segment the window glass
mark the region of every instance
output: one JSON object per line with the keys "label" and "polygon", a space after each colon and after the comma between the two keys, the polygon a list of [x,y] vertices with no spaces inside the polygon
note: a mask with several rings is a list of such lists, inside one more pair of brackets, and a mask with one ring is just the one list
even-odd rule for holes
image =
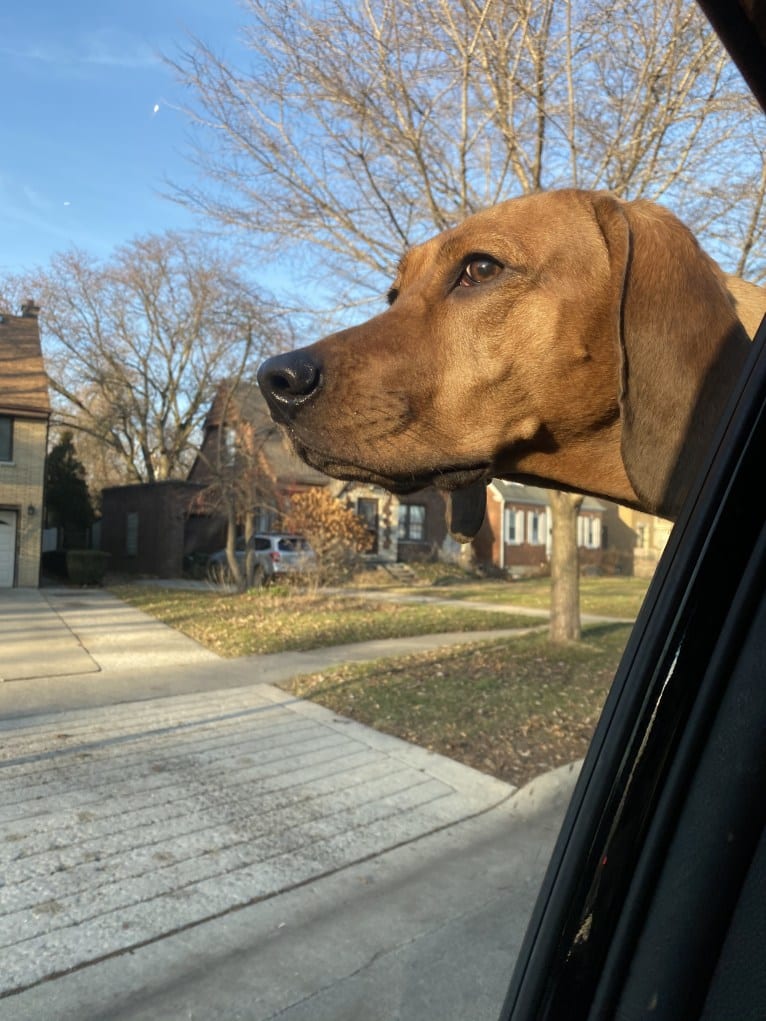
{"label": "window glass", "polygon": [[509,507],[506,511],[506,543],[510,545],[521,545],[524,541],[524,516],[523,512]]}
{"label": "window glass", "polygon": [[13,458],[13,419],[9,416],[0,416],[0,461],[10,462]]}
{"label": "window glass", "polygon": [[588,549],[594,549],[599,547],[600,543],[600,520],[590,515],[578,517],[577,524],[578,545]]}
{"label": "window glass", "polygon": [[528,527],[529,533],[529,537],[528,541],[533,545],[539,545],[542,541],[540,533],[540,520],[541,516],[539,512],[533,511],[529,513],[529,522]]}
{"label": "window glass", "polygon": [[230,466],[234,464],[236,458],[237,448],[237,433],[235,429],[226,427],[224,435],[224,448],[222,464],[226,466]]}
{"label": "window glass", "polygon": [[378,522],[378,499],[361,498],[357,500],[357,514],[369,530],[377,530]]}
{"label": "window glass", "polygon": [[136,512],[128,512],[126,515],[126,544],[125,548],[127,556],[137,556],[138,552],[138,542],[139,514]]}
{"label": "window glass", "polygon": [[423,541],[425,537],[425,522],[426,510],[424,505],[399,505],[398,522],[398,538],[403,541]]}

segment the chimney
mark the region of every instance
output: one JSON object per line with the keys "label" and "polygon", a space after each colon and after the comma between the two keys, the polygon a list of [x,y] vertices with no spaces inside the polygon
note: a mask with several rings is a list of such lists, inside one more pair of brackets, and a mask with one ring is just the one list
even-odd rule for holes
{"label": "chimney", "polygon": [[26,300],[21,307],[21,312],[23,317],[37,319],[40,309],[40,308],[33,300]]}

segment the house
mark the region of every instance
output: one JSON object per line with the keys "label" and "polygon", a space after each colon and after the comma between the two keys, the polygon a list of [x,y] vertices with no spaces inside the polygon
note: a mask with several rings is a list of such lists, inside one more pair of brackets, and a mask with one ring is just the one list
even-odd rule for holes
{"label": "house", "polygon": [[[547,491],[541,488],[493,479],[487,490],[487,512],[483,526],[473,544],[479,564],[491,565],[518,577],[547,569],[551,549],[551,509]],[[581,568],[601,568],[607,537],[604,521],[607,508],[603,502],[586,496],[581,504],[577,522],[578,546]]]}
{"label": "house", "polygon": [[102,490],[102,513],[100,535],[100,548],[110,554],[109,571],[131,574],[140,574],[165,578],[180,577],[183,573],[184,557],[193,551],[193,544],[188,537],[193,504],[203,487],[180,480],[167,480],[159,482],[109,487]]}
{"label": "house", "polygon": [[254,512],[256,531],[270,531],[277,527],[280,515],[292,495],[314,486],[327,486],[331,480],[299,459],[282,432],[273,421],[256,383],[240,382],[220,384],[205,420],[202,443],[188,476],[188,481],[203,486],[207,494],[198,503],[198,511],[218,518],[218,534],[210,548],[219,548],[225,540],[227,505],[233,503],[239,511],[244,507]]}
{"label": "house", "polygon": [[21,316],[0,314],[0,587],[37,587],[39,583],[43,516],[45,466],[50,408],[47,378],[42,355],[38,319],[39,308],[31,301],[22,305]]}
{"label": "house", "polygon": [[186,478],[109,487],[102,491],[101,548],[110,554],[111,571],[146,574],[165,578],[182,576],[187,559],[196,553],[215,551],[225,545],[229,505],[237,516],[244,506],[255,511],[255,530],[269,531],[278,520],[279,508],[290,493],[312,484],[327,484],[327,478],[305,467],[291,452],[268,415],[249,403],[249,387],[244,384],[234,387],[222,385],[217,392],[205,420],[201,447]]}
{"label": "house", "polygon": [[648,578],[652,576],[670,536],[673,525],[671,521],[636,510],[616,505],[607,505],[607,513],[605,517],[605,525],[608,529],[610,553],[616,563],[625,565],[624,573],[629,573],[639,577]]}

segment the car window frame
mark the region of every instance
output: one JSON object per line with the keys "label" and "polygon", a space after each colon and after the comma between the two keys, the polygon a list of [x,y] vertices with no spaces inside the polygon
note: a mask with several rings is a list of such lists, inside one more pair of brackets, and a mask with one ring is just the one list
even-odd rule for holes
{"label": "car window frame", "polygon": [[[685,669],[696,660],[702,674],[715,643],[709,608],[716,599],[721,616],[730,608],[756,535],[764,527],[760,501],[742,499],[742,491],[759,485],[766,436],[766,321],[757,333],[739,384],[720,426],[707,463],[674,528],[628,642],[574,792],[510,984],[499,1021],[555,1021],[565,1008],[568,1021],[587,1018],[607,983],[618,989],[621,975],[603,973],[611,946],[660,798],[675,760],[674,745],[693,717],[700,693],[683,685]],[[710,571],[715,562],[726,575],[726,592],[710,593]],[[726,663],[717,681],[725,683]]]}

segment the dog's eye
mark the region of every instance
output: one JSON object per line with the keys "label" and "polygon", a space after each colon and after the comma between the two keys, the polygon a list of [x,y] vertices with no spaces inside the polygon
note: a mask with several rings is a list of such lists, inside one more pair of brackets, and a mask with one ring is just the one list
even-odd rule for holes
{"label": "dog's eye", "polygon": [[458,281],[460,286],[467,287],[485,283],[497,276],[502,271],[502,266],[493,259],[487,256],[474,256],[465,265]]}

